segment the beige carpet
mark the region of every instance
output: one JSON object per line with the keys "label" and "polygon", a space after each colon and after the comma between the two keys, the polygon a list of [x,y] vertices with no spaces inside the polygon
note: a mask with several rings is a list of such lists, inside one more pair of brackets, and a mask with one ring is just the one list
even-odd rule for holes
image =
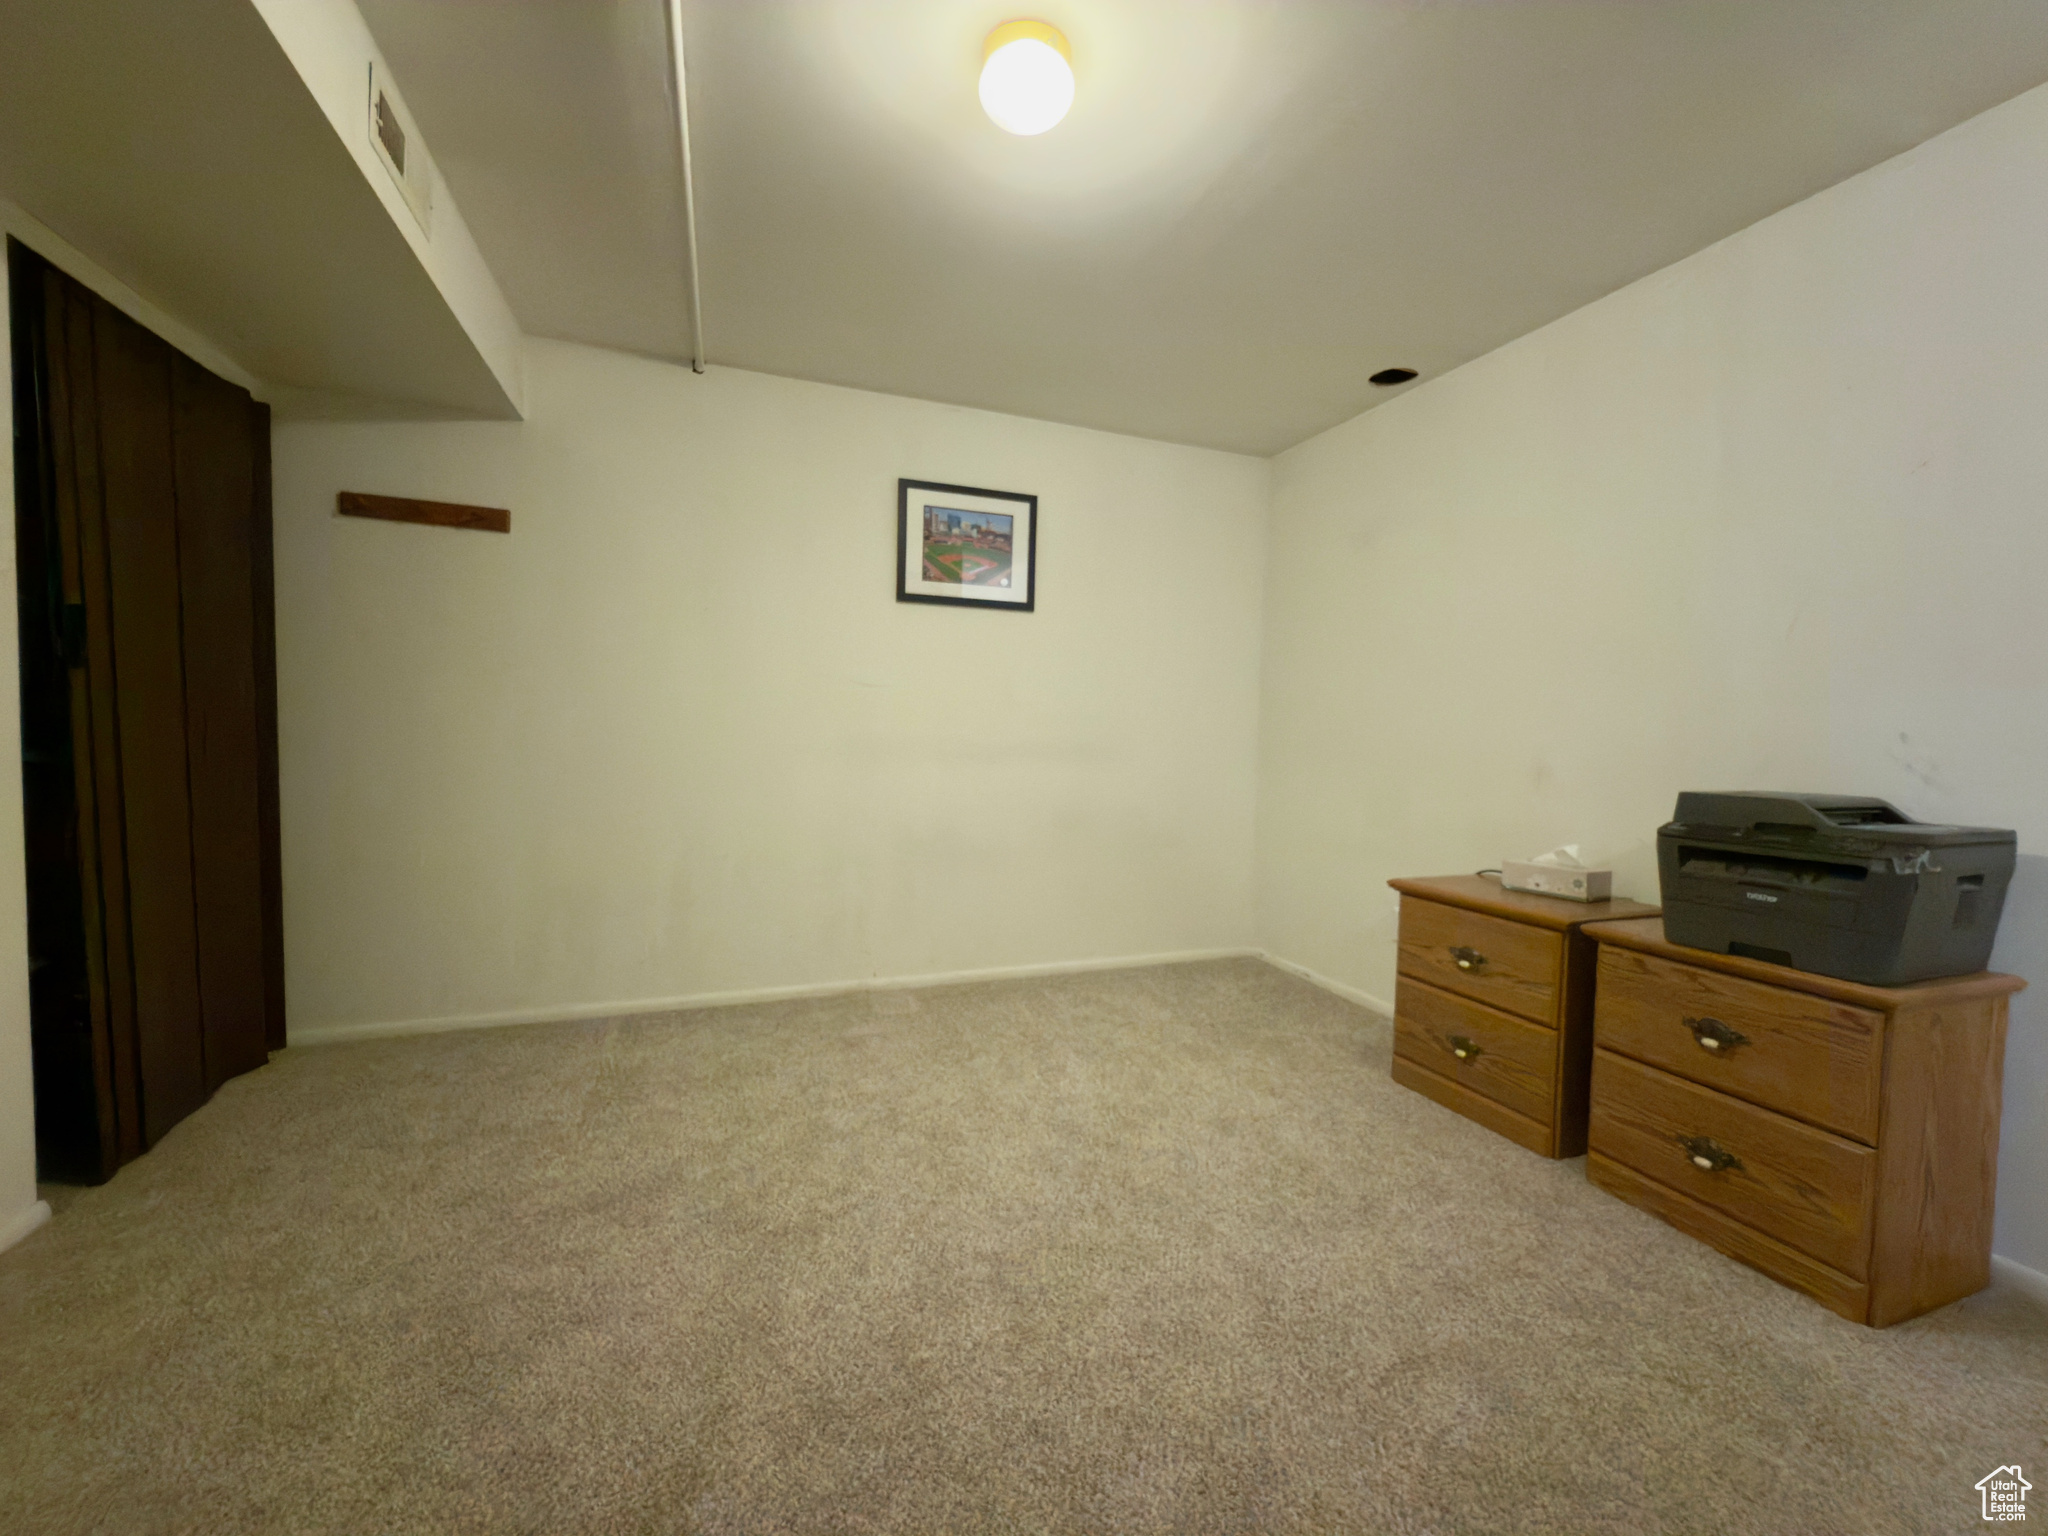
{"label": "beige carpet", "polygon": [[294,1050],[240,1081],[104,1189],[61,1192],[58,1218],[0,1261],[0,1526],[12,1531],[1391,1532],[1928,1532],[1981,1530],[1973,1484],[1999,1464],[2022,1461],[2048,1522],[2048,1312],[2001,1289],[1881,1334],[1855,1327],[1587,1186],[1580,1163],[1548,1164],[1390,1083],[1385,1022],[1249,960]]}

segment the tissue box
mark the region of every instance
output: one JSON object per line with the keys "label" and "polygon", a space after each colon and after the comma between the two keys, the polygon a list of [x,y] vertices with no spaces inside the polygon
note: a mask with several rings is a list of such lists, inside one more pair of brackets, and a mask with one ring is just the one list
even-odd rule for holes
{"label": "tissue box", "polygon": [[1612,871],[1534,862],[1502,861],[1502,884],[1504,888],[1586,902],[1609,900],[1611,896]]}

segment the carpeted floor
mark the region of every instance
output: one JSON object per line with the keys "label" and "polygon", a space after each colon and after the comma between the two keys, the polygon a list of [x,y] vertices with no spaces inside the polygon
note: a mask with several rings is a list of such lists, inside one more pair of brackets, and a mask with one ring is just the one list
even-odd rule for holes
{"label": "carpeted floor", "polygon": [[1586,1185],[1581,1163],[1548,1164],[1389,1082],[1386,1023],[1254,960],[298,1049],[239,1081],[103,1189],[60,1192],[58,1218],[0,1259],[0,1529],[30,1532],[1618,1532],[1922,1533],[1981,1529],[1975,1481],[2020,1460],[2048,1517],[2048,1312],[2002,1289],[1880,1334],[1851,1325]]}

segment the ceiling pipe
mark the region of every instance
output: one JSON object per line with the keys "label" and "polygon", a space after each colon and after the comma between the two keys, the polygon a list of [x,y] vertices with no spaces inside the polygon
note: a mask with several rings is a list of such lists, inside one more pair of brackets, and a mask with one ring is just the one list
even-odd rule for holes
{"label": "ceiling pipe", "polygon": [[687,253],[693,373],[704,374],[705,364],[697,234],[687,96],[681,0],[664,0],[667,25],[669,63],[675,104],[677,136],[681,167]]}

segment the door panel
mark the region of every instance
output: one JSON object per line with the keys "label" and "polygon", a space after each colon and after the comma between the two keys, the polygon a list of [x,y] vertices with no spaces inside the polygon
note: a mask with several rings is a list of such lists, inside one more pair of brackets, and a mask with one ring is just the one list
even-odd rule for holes
{"label": "door panel", "polygon": [[259,818],[255,624],[251,582],[252,458],[247,394],[179,356],[171,364],[176,475],[178,571],[181,590],[190,817],[206,1090],[266,1062],[262,860]]}
{"label": "door panel", "polygon": [[154,1142],[207,1097],[199,976],[184,675],[170,375],[172,353],[167,344],[107,306],[97,306],[94,323],[118,744],[121,764],[121,810],[125,824],[144,1143]]}
{"label": "door panel", "polygon": [[103,1177],[144,1149],[128,882],[127,840],[122,806],[110,580],[108,567],[95,335],[95,301],[52,269],[42,269],[50,324],[49,380],[51,452],[56,511],[65,545],[65,590],[82,608],[83,655],[68,656],[88,984],[113,1110],[113,1158],[100,1170]]}
{"label": "door panel", "polygon": [[258,762],[257,775],[263,921],[263,982],[267,1047],[279,1051],[287,1044],[285,1002],[279,780],[270,435],[270,408],[262,402],[248,400],[253,471],[250,553],[254,619]]}
{"label": "door panel", "polygon": [[[75,674],[67,664],[66,634],[79,613],[73,524],[59,522],[59,478],[70,474],[69,454],[61,464],[52,451],[33,451],[33,445],[53,445],[50,370],[44,365],[53,335],[62,348],[67,310],[49,305],[39,268],[22,269],[10,252],[14,294],[12,349],[16,376],[40,380],[44,387],[16,393],[15,519],[20,719],[31,1031],[39,1163],[52,1171],[91,1177],[118,1161],[104,1001],[83,917],[97,889],[84,886],[93,862],[80,851],[91,824],[79,816],[79,780],[90,773],[89,758],[79,750],[73,727],[84,717],[74,706]],[[53,407],[66,413],[68,395]]]}

